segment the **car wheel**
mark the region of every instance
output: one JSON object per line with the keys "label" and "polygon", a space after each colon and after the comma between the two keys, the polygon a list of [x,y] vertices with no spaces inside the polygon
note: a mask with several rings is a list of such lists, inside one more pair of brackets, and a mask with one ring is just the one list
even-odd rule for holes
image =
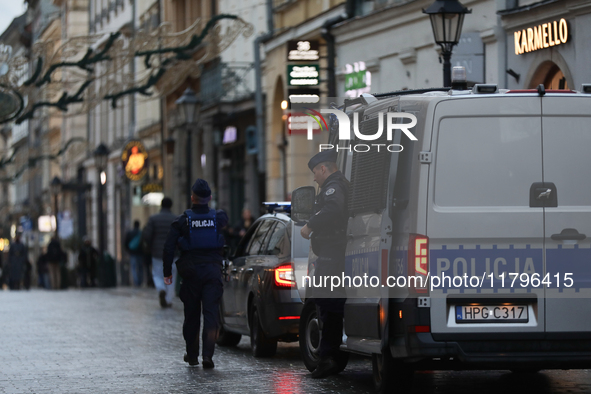
{"label": "car wheel", "polygon": [[276,354],[277,347],[277,340],[275,339],[268,338],[265,334],[261,326],[258,312],[255,306],[252,313],[250,329],[251,335],[250,335],[252,351],[254,357],[270,357]]}
{"label": "car wheel", "polygon": [[[314,302],[307,302],[303,309],[300,320],[299,333],[299,339],[300,351],[306,368],[311,372],[315,370],[320,360],[318,353],[321,337],[320,322],[317,315],[316,306]],[[340,351],[335,360],[338,366],[338,372],[343,371],[347,366],[349,358],[349,353]]]}
{"label": "car wheel", "polygon": [[229,332],[225,330],[222,325],[220,329],[217,341],[215,342],[220,346],[226,346],[230,347],[235,346],[240,342],[242,335],[240,334]]}
{"label": "car wheel", "polygon": [[302,356],[306,368],[311,372],[315,370],[320,360],[318,353],[321,335],[316,308],[314,302],[307,302],[304,307],[300,318],[299,335],[300,352]]}
{"label": "car wheel", "polygon": [[372,354],[372,371],[374,386],[377,393],[384,393],[399,392],[403,393],[409,391],[412,387],[412,382],[414,371],[410,368],[399,361],[394,360],[390,353],[390,349],[384,349],[383,354]]}

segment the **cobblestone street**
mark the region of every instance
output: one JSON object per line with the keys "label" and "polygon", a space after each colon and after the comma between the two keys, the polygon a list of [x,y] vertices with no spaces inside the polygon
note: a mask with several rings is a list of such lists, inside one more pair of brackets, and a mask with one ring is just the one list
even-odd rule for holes
{"label": "cobblestone street", "polygon": [[[0,348],[0,393],[249,393],[262,392],[285,393],[372,393],[371,364],[370,359],[353,357],[343,374],[323,380],[312,380],[301,362],[297,344],[280,344],[277,356],[269,359],[256,359],[251,356],[249,338],[245,336],[237,348],[217,348],[214,359],[217,368],[205,371],[201,367],[189,368],[182,360],[185,346],[181,336],[182,305],[177,298],[172,309],[160,309],[154,289],[123,289],[49,292],[37,290],[16,292],[0,292],[0,330],[2,337]],[[433,372],[420,372],[415,375],[413,393],[493,393],[500,392],[577,393],[591,392],[591,372],[585,371],[547,371],[532,375],[514,375],[507,371]]]}

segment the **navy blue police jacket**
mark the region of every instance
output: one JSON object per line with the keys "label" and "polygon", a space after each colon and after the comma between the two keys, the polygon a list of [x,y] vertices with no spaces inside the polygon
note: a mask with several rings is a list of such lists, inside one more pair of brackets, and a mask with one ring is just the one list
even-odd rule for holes
{"label": "navy blue police jacket", "polygon": [[[172,266],[176,248],[180,246],[179,242],[181,238],[187,236],[189,232],[188,216],[184,213],[175,219],[171,226],[164,245],[163,254],[163,268],[164,277],[168,277],[172,275]],[[212,263],[221,264],[223,259],[223,248],[210,248],[206,249],[181,250],[181,255],[176,264],[199,263]],[[227,225],[228,221],[228,217],[224,210],[217,210],[216,213],[217,228],[221,233],[221,229]],[[195,214],[207,214],[210,209],[208,204],[194,204],[191,209]]]}
{"label": "navy blue police jacket", "polygon": [[315,214],[310,219],[307,226],[313,231],[311,240],[313,252],[320,257],[332,254],[335,248],[336,250],[344,249],[347,240],[345,235],[348,221],[348,204],[349,182],[341,171],[336,171],[329,176],[325,181],[316,197],[315,206]]}

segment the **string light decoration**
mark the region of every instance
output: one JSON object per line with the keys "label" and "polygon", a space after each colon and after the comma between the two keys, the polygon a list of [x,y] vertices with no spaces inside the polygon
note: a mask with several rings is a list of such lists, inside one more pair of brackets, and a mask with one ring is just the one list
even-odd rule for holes
{"label": "string light decoration", "polygon": [[[133,35],[131,29],[123,29],[114,33],[73,37],[61,43],[49,40],[37,42],[32,47],[32,76],[23,83],[22,76],[26,73],[29,60],[23,57],[14,57],[4,61],[0,57],[0,65],[4,64],[8,67],[0,76],[0,104],[4,104],[0,113],[0,124],[13,120],[18,124],[34,117],[37,110],[44,107],[55,107],[69,117],[86,113],[104,100],[110,100],[112,107],[116,108],[118,101],[124,96],[136,93],[145,96],[166,96],[173,92],[188,78],[199,78],[203,64],[215,58],[239,36],[250,37],[254,31],[254,26],[235,15],[220,14],[205,22],[199,18],[188,28],[180,32],[171,32],[171,24],[164,23],[150,31],[138,30]],[[143,60],[134,67],[130,66],[137,59]]]}

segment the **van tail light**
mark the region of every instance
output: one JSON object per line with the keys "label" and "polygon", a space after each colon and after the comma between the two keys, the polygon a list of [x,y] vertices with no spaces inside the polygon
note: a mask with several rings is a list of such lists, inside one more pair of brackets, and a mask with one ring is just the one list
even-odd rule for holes
{"label": "van tail light", "polygon": [[[408,252],[408,285],[410,293],[427,293],[427,284],[429,277],[429,240],[427,236],[416,234],[410,234]],[[411,279],[412,276],[416,279]]]}
{"label": "van tail light", "polygon": [[275,268],[275,284],[280,287],[291,287],[295,285],[295,276],[292,264],[288,263],[289,264],[283,264]]}

